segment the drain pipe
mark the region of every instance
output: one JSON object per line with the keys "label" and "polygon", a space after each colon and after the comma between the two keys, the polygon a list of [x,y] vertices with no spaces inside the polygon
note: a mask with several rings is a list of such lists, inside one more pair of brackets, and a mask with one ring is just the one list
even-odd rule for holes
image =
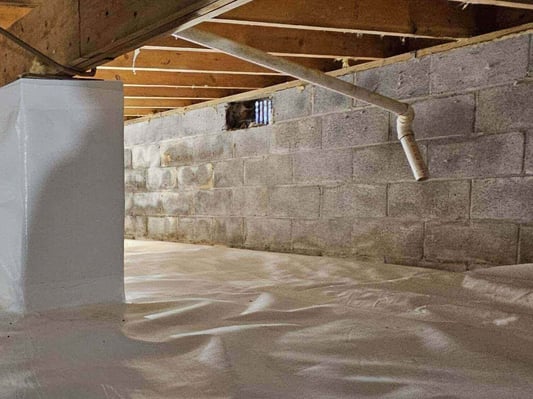
{"label": "drain pipe", "polygon": [[398,136],[416,181],[426,180],[429,176],[427,168],[415,139],[412,127],[414,112],[410,105],[399,101],[373,92],[367,89],[349,83],[316,70],[310,69],[293,62],[269,54],[251,47],[196,28],[190,28],[185,30],[173,32],[173,36],[184,39],[197,44],[214,49],[241,59],[296,78],[324,88],[374,105],[397,115],[397,126]]}

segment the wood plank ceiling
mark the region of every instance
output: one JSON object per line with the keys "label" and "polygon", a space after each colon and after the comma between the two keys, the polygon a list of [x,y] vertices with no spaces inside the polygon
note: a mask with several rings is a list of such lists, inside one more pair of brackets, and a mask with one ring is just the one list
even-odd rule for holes
{"label": "wood plank ceiling", "polygon": [[[325,72],[340,69],[344,67],[380,59],[440,44],[533,22],[533,0],[294,0],[283,2],[276,0],[255,0],[199,25],[200,28]],[[99,67],[96,78],[123,80],[125,87],[125,117],[133,118],[178,108],[255,89],[266,87],[293,80],[289,77],[197,45],[167,35],[149,42],[136,51],[125,54]],[[7,27],[39,4],[39,0],[0,0],[0,26]],[[108,10],[101,10],[94,18],[108,19],[112,25],[114,16]]]}

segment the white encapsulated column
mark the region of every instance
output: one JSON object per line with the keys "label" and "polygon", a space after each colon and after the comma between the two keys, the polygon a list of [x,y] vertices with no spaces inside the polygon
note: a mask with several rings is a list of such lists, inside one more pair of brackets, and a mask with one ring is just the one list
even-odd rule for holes
{"label": "white encapsulated column", "polygon": [[0,308],[19,313],[103,302],[120,302],[124,301],[123,265],[123,220],[124,206],[123,153],[123,92],[120,81],[22,79],[0,89]]}

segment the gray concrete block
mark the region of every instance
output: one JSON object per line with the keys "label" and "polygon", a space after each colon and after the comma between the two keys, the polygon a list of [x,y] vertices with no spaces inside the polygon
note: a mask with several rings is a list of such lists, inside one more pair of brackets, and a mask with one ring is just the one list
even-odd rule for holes
{"label": "gray concrete block", "polygon": [[[362,148],[353,149],[353,176],[355,181],[359,182],[378,183],[382,183],[404,181],[414,181],[414,178],[400,143],[395,143]],[[426,158],[426,145],[418,144],[421,150],[424,158]]]}
{"label": "gray concrete block", "polygon": [[221,132],[225,129],[225,107],[223,105],[216,107],[210,107],[202,108],[183,113],[180,130],[180,136],[188,136],[208,134],[213,134]]}
{"label": "gray concrete block", "polygon": [[520,221],[528,223],[533,221],[533,177],[519,177],[515,178],[507,178],[476,180],[473,181],[472,192],[472,218],[481,219],[508,219]]}
{"label": "gray concrete block", "polygon": [[232,138],[231,133],[222,133],[224,134],[212,135],[204,135],[195,137],[193,141],[194,151],[194,162],[210,162],[232,158]]}
{"label": "gray concrete block", "polygon": [[169,241],[177,239],[177,231],[178,219],[175,217],[148,217],[148,234],[149,238],[157,240],[169,240]]}
{"label": "gray concrete block", "polygon": [[418,182],[391,184],[389,188],[388,202],[389,216],[396,217],[435,218],[452,220],[457,219],[467,219],[469,216],[469,210],[470,202],[469,198],[470,190],[470,183],[467,181],[430,181],[426,182]]}
{"label": "gray concrete block", "polygon": [[175,188],[178,186],[178,180],[177,178],[178,174],[176,168],[149,168],[146,172],[146,189],[155,191],[160,190],[167,190]]}
{"label": "gray concrete block", "polygon": [[146,189],[146,179],[145,175],[147,170],[141,169],[133,170],[128,168],[125,172],[125,191],[130,192]]}
{"label": "gray concrete block", "polygon": [[288,219],[275,219],[253,218],[245,218],[245,240],[244,247],[251,249],[284,252],[290,251],[291,247],[291,221]]}
{"label": "gray concrete block", "polygon": [[524,170],[526,174],[532,175],[533,173],[533,131],[532,131],[527,134],[526,135],[526,148],[525,155]]}
{"label": "gray concrete block", "polygon": [[285,186],[281,187],[271,187],[269,190],[269,215],[273,217],[310,218],[318,218],[320,205],[320,188],[317,186]]}
{"label": "gray concrete block", "polygon": [[244,161],[241,159],[234,159],[232,160],[217,162],[214,166],[214,187],[220,188],[227,187],[237,187],[242,186],[244,178]]}
{"label": "gray concrete block", "polygon": [[[396,63],[381,67],[367,70],[356,73],[355,81],[357,85],[386,96],[394,98],[407,98],[425,96],[429,94],[429,83],[430,61],[428,57],[423,58],[418,58],[403,62]],[[368,104],[361,101],[356,101],[356,106],[363,106]]]}
{"label": "gray concrete block", "polygon": [[238,188],[233,191],[233,202],[232,207],[233,209],[232,214],[242,216],[266,216],[268,212],[268,187],[241,187],[243,188]]}
{"label": "gray concrete block", "polygon": [[271,151],[274,153],[286,153],[305,150],[319,149],[322,145],[322,137],[321,118],[306,118],[300,120],[277,123],[273,125]]}
{"label": "gray concrete block", "polygon": [[196,218],[194,225],[194,241],[199,244],[211,244],[213,241],[213,227],[214,223],[212,218]]}
{"label": "gray concrete block", "polygon": [[133,209],[133,193],[129,192],[125,192],[125,208],[124,206],[125,214],[127,215],[131,213]]}
{"label": "gray concrete block", "polygon": [[483,90],[479,92],[476,119],[476,130],[484,133],[516,131],[533,127],[533,105],[532,101],[533,93],[533,82],[528,82],[522,84],[499,87]]}
{"label": "gray concrete block", "polygon": [[248,129],[235,131],[232,133],[234,145],[234,158],[259,156],[268,154],[270,150],[270,139],[272,131],[272,126],[266,126],[256,127]]}
{"label": "gray concrete block", "polygon": [[352,236],[353,250],[353,254],[357,257],[363,258],[382,259],[386,257],[404,260],[411,259],[413,262],[422,258],[423,254],[423,223],[412,221],[406,221],[384,218],[376,219],[356,219],[353,224]]}
{"label": "gray concrete block", "polygon": [[142,238],[146,236],[147,232],[147,218],[142,216],[125,216],[125,236],[128,238]]}
{"label": "gray concrete block", "polygon": [[181,139],[161,142],[160,148],[161,164],[163,167],[188,165],[193,163],[193,146],[194,140],[191,138],[183,138]]}
{"label": "gray concrete block", "polygon": [[176,235],[177,233],[177,239],[181,242],[189,243],[190,242],[194,242],[194,238],[195,218],[179,218],[178,221],[177,230]]}
{"label": "gray concrete block", "polygon": [[431,93],[441,93],[495,85],[520,79],[526,77],[528,65],[528,39],[526,35],[522,36],[465,47],[446,52],[434,54],[427,58],[431,58]]}
{"label": "gray concrete block", "polygon": [[125,148],[124,151],[124,167],[125,169],[129,169],[132,168],[132,152],[131,148]]}
{"label": "gray concrete block", "polygon": [[446,223],[435,222],[426,224],[425,257],[428,261],[447,262],[465,262],[476,264],[495,265],[512,264],[516,262],[518,234],[518,227],[513,224],[477,222],[466,223],[454,222]]}
{"label": "gray concrete block", "polygon": [[[336,112],[348,109],[352,106],[352,98],[346,96],[314,85],[313,90],[313,114],[318,114],[330,112]],[[354,74],[349,74],[338,78],[352,84],[354,83]]]}
{"label": "gray concrete block", "polygon": [[292,159],[290,155],[272,155],[267,157],[252,159],[246,159],[244,162],[244,181],[245,185],[261,185],[266,186],[286,184],[290,184],[292,181]]}
{"label": "gray concrete block", "polygon": [[323,136],[323,148],[333,148],[352,147],[371,144],[387,142],[389,135],[389,113],[381,109],[373,107],[339,114],[329,114],[324,116],[322,124]]}
{"label": "gray concrete block", "polygon": [[519,263],[533,263],[533,226],[521,226],[520,231],[520,248]]}
{"label": "gray concrete block", "polygon": [[191,215],[194,209],[193,204],[194,196],[194,192],[165,192],[160,194],[161,198],[161,203],[162,209],[164,214],[171,216],[176,216]]}
{"label": "gray concrete block", "polygon": [[[467,136],[474,132],[475,102],[475,97],[473,93],[443,98],[434,98],[414,103],[413,106],[416,115],[413,124],[413,128],[417,139],[453,136]],[[392,116],[392,124],[393,140],[397,139],[396,121],[396,117]]]}
{"label": "gray concrete block", "polygon": [[244,242],[244,219],[239,217],[233,217],[231,218],[215,218],[214,221],[213,242],[216,244],[222,244],[233,247],[242,247]]}
{"label": "gray concrete block", "polygon": [[512,174],[520,174],[522,170],[522,165],[524,141],[524,136],[520,132],[500,135],[480,136],[467,141],[455,141],[439,144],[430,144],[429,169],[431,177],[457,178],[478,177],[494,177]]}
{"label": "gray concrete block", "polygon": [[352,151],[347,149],[338,150],[318,151],[298,153],[294,154],[294,180],[299,183],[340,181],[346,181],[351,179],[352,173]]}
{"label": "gray concrete block", "polygon": [[309,85],[305,86],[301,86],[281,91],[274,93],[272,98],[273,110],[273,118],[274,122],[304,117],[310,115],[312,110],[312,87]]}
{"label": "gray concrete block", "polygon": [[382,217],[386,216],[386,206],[387,200],[386,185],[345,184],[337,186],[328,186],[324,187],[321,217],[327,218],[352,216],[357,217]]}
{"label": "gray concrete block", "polygon": [[203,190],[196,192],[194,203],[196,215],[215,216],[230,216],[232,208],[232,189],[214,189],[212,190]]}
{"label": "gray concrete block", "polygon": [[177,169],[179,186],[179,190],[205,190],[213,188],[214,180],[213,166],[211,163],[208,163],[196,166],[185,166]]}
{"label": "gray concrete block", "polygon": [[164,213],[162,204],[161,193],[153,192],[147,193],[134,193],[132,197],[132,207],[130,211],[131,215],[147,215],[149,216],[160,215]]}
{"label": "gray concrete block", "polygon": [[317,220],[293,220],[292,241],[294,251],[311,255],[320,255],[347,256],[351,254],[352,243],[351,236],[353,221],[347,218],[335,219],[327,220],[323,219]]}
{"label": "gray concrete block", "polygon": [[132,167],[135,169],[154,167],[160,167],[160,162],[159,145],[155,144],[153,145],[140,145],[132,147]]}

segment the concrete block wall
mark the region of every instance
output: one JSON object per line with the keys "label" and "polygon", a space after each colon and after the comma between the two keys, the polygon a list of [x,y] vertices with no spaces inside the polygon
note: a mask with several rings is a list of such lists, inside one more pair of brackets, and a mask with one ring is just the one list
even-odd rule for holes
{"label": "concrete block wall", "polygon": [[280,91],[273,95],[274,123],[268,126],[236,131],[225,131],[225,105],[195,110],[181,115],[172,115],[128,125],[126,129],[126,236],[131,237],[226,245],[245,248],[319,255],[348,256],[364,259],[453,270],[460,270],[533,261],[533,93],[531,35],[518,36],[426,56],[345,75],[343,79],[413,104],[416,112],[415,131],[430,170],[431,180],[421,183],[414,181],[396,136],[394,118],[382,110],[312,86],[303,86]]}

